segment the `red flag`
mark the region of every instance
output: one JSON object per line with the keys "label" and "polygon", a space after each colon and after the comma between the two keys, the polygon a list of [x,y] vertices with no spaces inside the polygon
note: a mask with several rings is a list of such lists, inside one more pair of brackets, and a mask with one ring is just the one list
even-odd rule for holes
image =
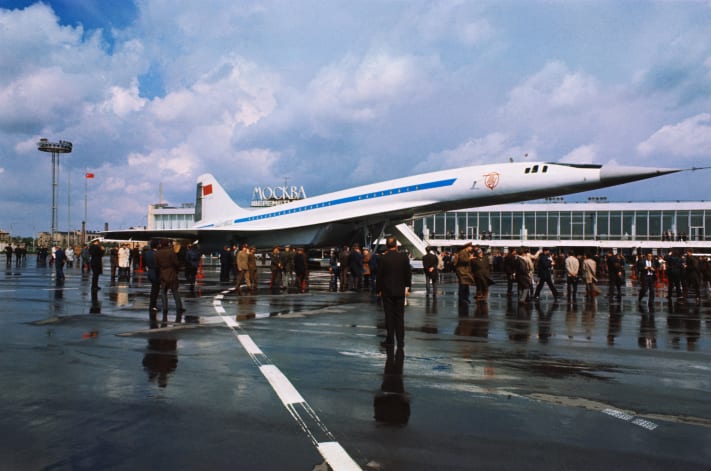
{"label": "red flag", "polygon": [[95,175],[93,174],[95,173],[86,173],[85,176],[85,178],[89,179],[93,179]]}
{"label": "red flag", "polygon": [[212,194],[212,184],[208,184],[208,185],[203,186],[203,196],[207,196],[211,194]]}

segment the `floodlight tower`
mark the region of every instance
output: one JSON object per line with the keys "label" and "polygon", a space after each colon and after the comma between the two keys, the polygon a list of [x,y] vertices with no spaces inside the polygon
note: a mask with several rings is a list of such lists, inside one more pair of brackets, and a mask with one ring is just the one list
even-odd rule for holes
{"label": "floodlight tower", "polygon": [[49,142],[47,138],[42,138],[38,143],[38,150],[44,152],[52,153],[52,198],[51,233],[50,243],[54,244],[54,236],[57,231],[57,202],[58,188],[59,166],[59,154],[67,154],[72,152],[72,143],[68,141]]}

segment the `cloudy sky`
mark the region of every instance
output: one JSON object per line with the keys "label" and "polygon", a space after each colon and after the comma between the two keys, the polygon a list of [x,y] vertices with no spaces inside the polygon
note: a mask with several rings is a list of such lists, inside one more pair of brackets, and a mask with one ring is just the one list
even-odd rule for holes
{"label": "cloudy sky", "polygon": [[[162,183],[164,203],[194,202],[195,179],[204,172],[214,173],[238,203],[248,205],[254,185],[299,184],[311,195],[366,183],[452,167],[527,158],[561,162],[687,167],[711,165],[711,2],[654,1],[375,1],[97,0],[0,1],[0,228],[21,236],[49,230],[51,214],[51,167],[49,155],[37,151],[38,138],[73,141],[74,153],[60,158],[59,229],[79,228],[84,217],[85,182],[88,193],[88,228],[99,230],[106,221],[114,229],[146,224],[147,205],[158,202]],[[617,201],[710,200],[709,171],[681,174],[596,193]],[[84,180],[85,169],[96,178]]]}

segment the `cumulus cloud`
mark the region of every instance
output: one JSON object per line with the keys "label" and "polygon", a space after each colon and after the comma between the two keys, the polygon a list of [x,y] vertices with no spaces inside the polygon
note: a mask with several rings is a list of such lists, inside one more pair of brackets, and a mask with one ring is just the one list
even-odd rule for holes
{"label": "cumulus cloud", "polygon": [[163,177],[168,178],[176,176],[181,177],[193,175],[195,171],[195,165],[198,161],[191,148],[184,143],[180,143],[176,147],[168,149],[157,149],[147,154],[131,153],[128,157],[128,168],[144,169],[156,172]]}
{"label": "cumulus cloud", "polygon": [[503,133],[493,133],[480,138],[470,139],[454,148],[430,154],[425,161],[416,166],[415,171],[431,171],[446,168],[452,168],[512,160],[519,161],[525,159],[533,160],[537,158],[535,139],[518,146],[511,137]]}
{"label": "cumulus cloud", "polygon": [[699,157],[708,158],[711,147],[711,113],[701,113],[672,125],[666,125],[655,132],[646,140],[640,143],[637,147],[638,152],[644,156],[657,155],[687,158]]}
{"label": "cumulus cloud", "polygon": [[576,112],[595,102],[599,94],[597,79],[581,71],[573,72],[563,62],[555,61],[547,64],[539,71],[511,90],[509,94],[509,99],[504,108],[505,113],[509,116],[523,116],[528,117],[562,113]]}
{"label": "cumulus cloud", "polygon": [[105,101],[102,108],[109,110],[120,117],[125,117],[128,113],[138,111],[146,104],[146,100],[139,97],[137,82],[135,80],[130,88],[119,87],[119,86],[110,87],[110,98]]}
{"label": "cumulus cloud", "polygon": [[426,77],[431,64],[425,59],[409,55],[394,55],[384,52],[375,52],[362,58],[348,56],[338,62],[324,67],[307,86],[305,107],[310,115],[316,132],[326,132],[332,125],[335,119],[339,123],[365,123],[382,118],[391,106],[426,95],[430,86]]}
{"label": "cumulus cloud", "polygon": [[467,46],[478,45],[490,39],[494,33],[494,29],[489,21],[478,12],[476,7],[469,2],[461,0],[453,0],[428,3],[424,4],[417,12],[414,19],[415,28],[424,39],[431,42],[449,40],[460,42]]}
{"label": "cumulus cloud", "polygon": [[585,164],[598,163],[596,146],[592,145],[584,145],[577,148],[565,155],[560,160],[559,162],[577,164]]}

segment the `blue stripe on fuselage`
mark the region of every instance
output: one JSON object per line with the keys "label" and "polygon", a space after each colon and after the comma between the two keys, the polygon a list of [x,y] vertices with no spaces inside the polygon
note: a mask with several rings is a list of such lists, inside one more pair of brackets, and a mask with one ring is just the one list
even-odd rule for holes
{"label": "blue stripe on fuselage", "polygon": [[415,184],[387,190],[376,191],[359,195],[350,196],[320,203],[316,203],[286,210],[276,211],[271,213],[240,218],[233,221],[234,224],[259,220],[291,214],[326,207],[330,207],[362,200],[386,197],[392,195],[443,187],[450,186],[456,181],[456,178],[443,180],[420,184]]}

